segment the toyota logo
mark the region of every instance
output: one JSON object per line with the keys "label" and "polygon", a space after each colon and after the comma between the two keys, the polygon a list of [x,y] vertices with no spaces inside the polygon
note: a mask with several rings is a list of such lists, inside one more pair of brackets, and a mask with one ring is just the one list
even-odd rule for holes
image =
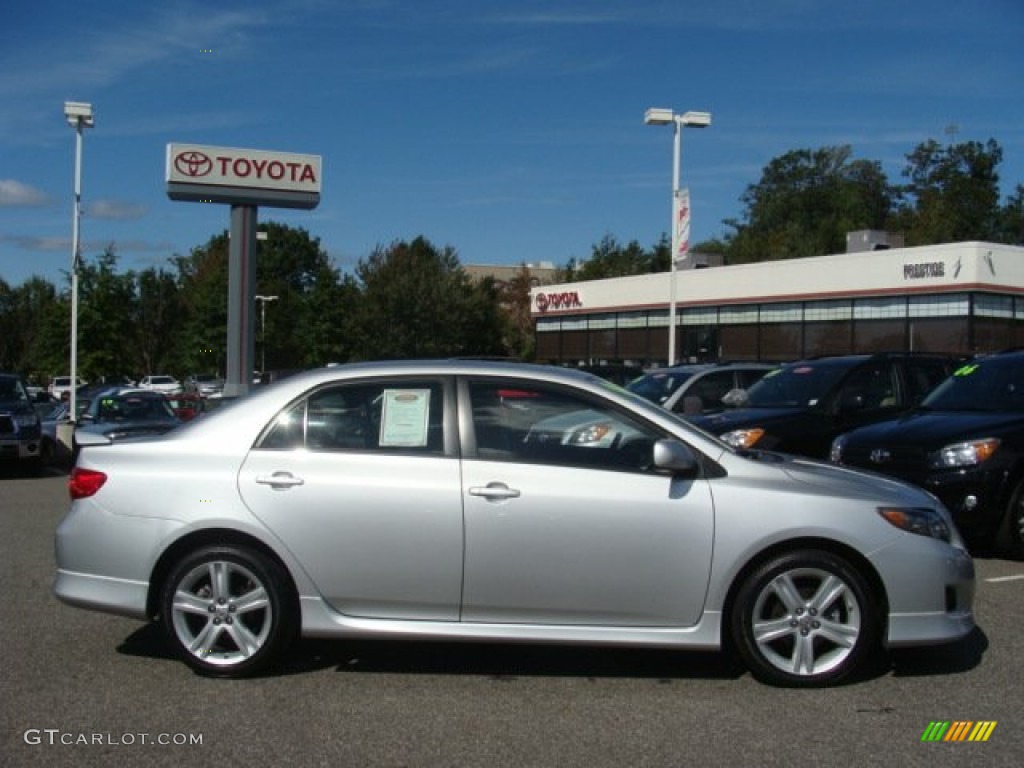
{"label": "toyota logo", "polygon": [[184,176],[195,177],[207,176],[212,169],[213,165],[212,161],[208,156],[201,152],[195,151],[187,151],[179,154],[175,157],[174,164],[176,170]]}
{"label": "toyota logo", "polygon": [[892,456],[890,451],[883,449],[876,449],[871,451],[869,458],[872,463],[879,464],[885,463],[891,460]]}

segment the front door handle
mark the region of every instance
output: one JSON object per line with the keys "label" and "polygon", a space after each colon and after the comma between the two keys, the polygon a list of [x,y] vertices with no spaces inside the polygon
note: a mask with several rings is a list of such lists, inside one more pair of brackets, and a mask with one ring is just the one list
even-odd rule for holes
{"label": "front door handle", "polygon": [[285,490],[291,487],[303,485],[304,481],[302,478],[294,476],[290,472],[282,471],[277,471],[270,475],[257,475],[255,479],[256,483],[268,485],[277,490]]}
{"label": "front door handle", "polygon": [[513,498],[517,498],[521,495],[519,490],[510,488],[506,484],[498,482],[493,482],[484,487],[470,487],[467,492],[473,496],[482,497],[491,500],[501,500]]}

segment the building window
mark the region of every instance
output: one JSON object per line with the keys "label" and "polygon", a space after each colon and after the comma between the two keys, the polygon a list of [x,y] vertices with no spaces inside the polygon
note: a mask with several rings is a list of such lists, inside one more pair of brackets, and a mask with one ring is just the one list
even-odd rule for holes
{"label": "building window", "polygon": [[905,318],[907,314],[907,301],[905,297],[885,297],[883,298],[876,298],[858,299],[854,301],[853,314],[854,318],[860,320],[873,320],[895,318]]}
{"label": "building window", "polygon": [[969,302],[967,294],[952,294],[948,295],[928,296],[920,296],[910,297],[908,311],[909,317],[948,317],[953,316],[966,317],[969,313]]}

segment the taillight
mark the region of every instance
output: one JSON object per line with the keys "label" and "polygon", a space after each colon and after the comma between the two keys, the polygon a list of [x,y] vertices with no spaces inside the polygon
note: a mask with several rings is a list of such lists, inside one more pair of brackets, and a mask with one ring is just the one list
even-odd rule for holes
{"label": "taillight", "polygon": [[93,470],[74,467],[71,472],[69,479],[69,492],[72,500],[91,497],[103,486],[107,478],[105,473]]}

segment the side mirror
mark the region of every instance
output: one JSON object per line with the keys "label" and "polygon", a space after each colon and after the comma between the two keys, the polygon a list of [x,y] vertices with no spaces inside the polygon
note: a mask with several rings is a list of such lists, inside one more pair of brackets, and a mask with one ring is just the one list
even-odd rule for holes
{"label": "side mirror", "polygon": [[689,475],[694,475],[698,473],[700,464],[697,456],[691,448],[678,440],[660,439],[655,442],[653,450],[653,461],[656,468],[668,470],[674,474]]}

